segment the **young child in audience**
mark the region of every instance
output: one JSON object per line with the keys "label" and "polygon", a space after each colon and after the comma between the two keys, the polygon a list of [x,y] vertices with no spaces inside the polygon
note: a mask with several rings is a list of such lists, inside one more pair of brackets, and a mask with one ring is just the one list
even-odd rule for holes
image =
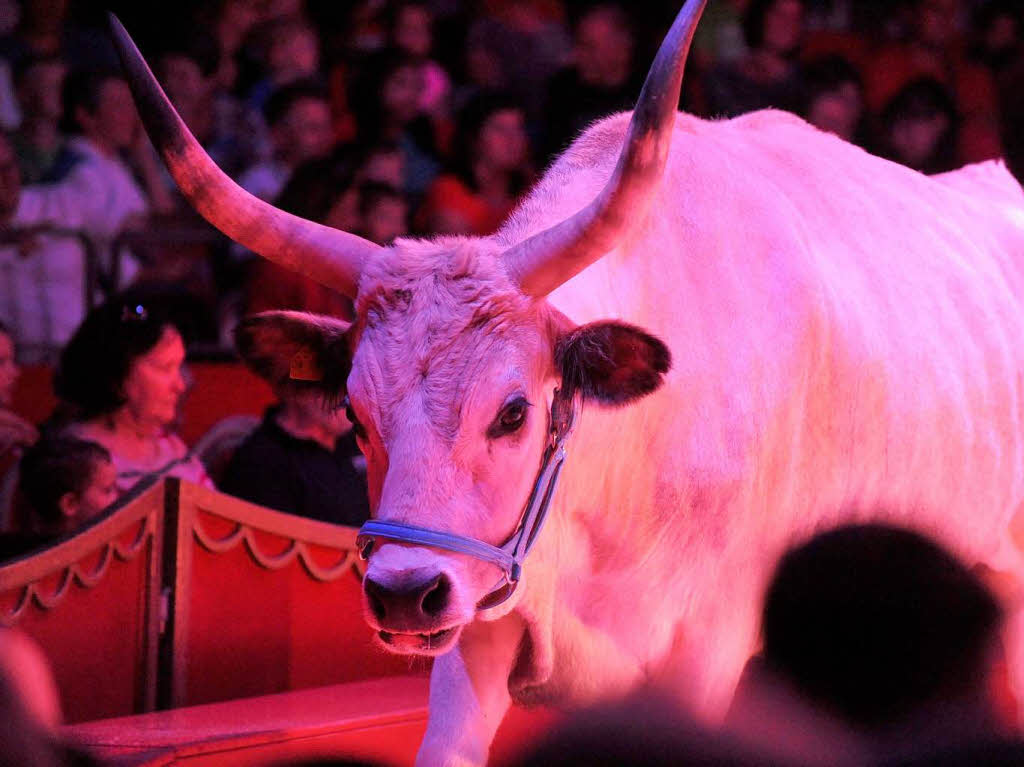
{"label": "young child in audience", "polygon": [[116,473],[109,451],[95,442],[69,437],[57,437],[45,438],[26,452],[21,461],[20,470],[20,488],[27,510],[25,522],[31,532],[54,536],[73,531],[99,514],[117,499]]}

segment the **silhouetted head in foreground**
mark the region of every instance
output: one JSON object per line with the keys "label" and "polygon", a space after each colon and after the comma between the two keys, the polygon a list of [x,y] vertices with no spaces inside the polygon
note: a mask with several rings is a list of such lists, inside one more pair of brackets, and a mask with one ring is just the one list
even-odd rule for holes
{"label": "silhouetted head in foreground", "polygon": [[760,767],[803,764],[774,750],[760,750],[731,734],[705,728],[683,713],[673,701],[654,691],[644,691],[620,702],[611,703],[584,710],[557,728],[515,764],[519,767],[551,767],[577,765],[592,767]]}
{"label": "silhouetted head in foreground", "polygon": [[977,716],[973,725],[985,729],[982,719],[996,720],[991,690],[991,671],[1002,650],[998,641],[1003,612],[993,595],[971,571],[938,545],[916,533],[879,524],[845,526],[822,534],[784,555],[766,594],[763,617],[764,665],[794,686],[805,698],[864,733],[892,732],[939,710],[956,721]]}

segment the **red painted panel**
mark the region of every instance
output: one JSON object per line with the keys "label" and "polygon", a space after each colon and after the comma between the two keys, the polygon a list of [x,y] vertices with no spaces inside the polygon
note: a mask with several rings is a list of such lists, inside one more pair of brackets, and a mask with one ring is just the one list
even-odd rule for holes
{"label": "red painted panel", "polygon": [[[132,561],[124,562],[113,556],[108,569],[96,586],[87,589],[72,579],[63,597],[53,609],[45,610],[33,601],[14,625],[39,642],[50,661],[60,692],[66,722],[76,722],[127,714],[139,709],[144,701],[144,658],[146,552],[140,552]],[[52,599],[65,575],[45,578],[40,588],[43,599]],[[20,596],[22,588],[3,594],[4,610],[9,610],[12,602]],[[87,573],[95,567],[97,557],[89,557],[81,567]]]}
{"label": "red painted panel", "polygon": [[[188,630],[185,647],[187,704],[193,704],[399,674],[427,673],[428,666],[422,661],[412,661],[387,653],[373,643],[371,633],[362,618],[360,583],[352,568],[336,580],[324,583],[312,579],[297,558],[279,570],[266,569],[255,562],[243,542],[236,547],[224,553],[212,553],[197,544],[193,550],[192,587],[188,596]],[[257,535],[258,549],[267,556],[281,553],[283,543],[272,535]],[[225,533],[211,525],[209,516],[203,515],[204,530],[219,537]],[[338,553],[330,560],[322,547],[316,561],[326,563],[337,561]]]}

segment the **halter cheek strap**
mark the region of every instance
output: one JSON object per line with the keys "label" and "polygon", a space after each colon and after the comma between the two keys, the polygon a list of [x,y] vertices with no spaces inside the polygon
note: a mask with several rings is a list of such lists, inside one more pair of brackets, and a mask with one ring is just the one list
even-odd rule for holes
{"label": "halter cheek strap", "polygon": [[506,542],[499,546],[451,533],[386,521],[370,520],[363,525],[357,537],[357,545],[363,559],[369,559],[377,539],[386,539],[443,549],[468,555],[497,566],[504,576],[478,604],[478,609],[487,609],[499,605],[511,596],[521,576],[523,560],[532,548],[544,523],[566,455],[566,441],[572,430],[580,404],[572,391],[564,393],[556,388],[551,410],[549,438],[536,479],[516,530]]}

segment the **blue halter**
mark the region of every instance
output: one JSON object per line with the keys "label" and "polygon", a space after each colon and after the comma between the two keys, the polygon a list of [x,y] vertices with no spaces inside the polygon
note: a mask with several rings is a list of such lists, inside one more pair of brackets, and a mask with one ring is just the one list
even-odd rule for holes
{"label": "blue halter", "polygon": [[376,520],[367,521],[359,531],[356,543],[364,560],[369,559],[377,539],[386,539],[443,549],[468,555],[497,566],[503,573],[502,578],[494,588],[478,602],[477,609],[489,609],[506,601],[513,593],[521,577],[522,563],[533,546],[544,523],[566,455],[565,443],[572,430],[579,407],[577,399],[571,391],[564,394],[556,388],[552,404],[548,440],[537,476],[516,530],[506,542],[499,546],[455,534],[414,526]]}

